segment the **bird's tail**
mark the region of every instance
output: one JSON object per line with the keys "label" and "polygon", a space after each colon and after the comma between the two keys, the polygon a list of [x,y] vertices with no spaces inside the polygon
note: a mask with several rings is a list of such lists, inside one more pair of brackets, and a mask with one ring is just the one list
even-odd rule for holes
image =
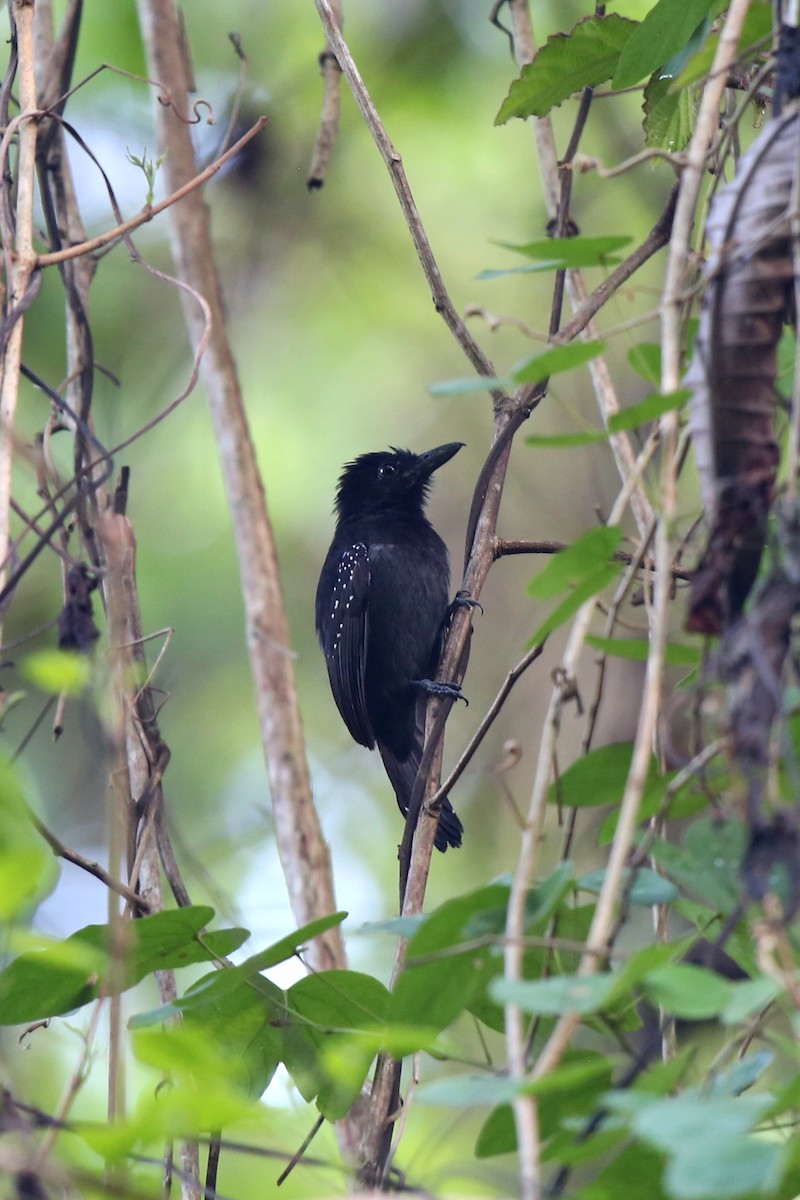
{"label": "bird's tail", "polygon": [[[422,739],[416,739],[409,757],[401,762],[379,739],[377,744],[385,769],[394,789],[398,805],[402,814],[406,815],[420,764],[422,749]],[[463,825],[447,799],[441,805],[437,831],[434,844],[438,850],[445,852],[448,847],[459,848],[462,843]]]}

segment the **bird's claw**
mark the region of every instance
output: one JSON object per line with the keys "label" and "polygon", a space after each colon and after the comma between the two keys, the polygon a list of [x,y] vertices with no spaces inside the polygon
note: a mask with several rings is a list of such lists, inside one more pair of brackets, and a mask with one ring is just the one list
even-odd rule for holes
{"label": "bird's claw", "polygon": [[459,590],[456,594],[448,609],[448,615],[451,619],[459,607],[478,608],[483,616],[484,610],[483,605],[476,599],[470,596],[468,592],[464,590]]}
{"label": "bird's claw", "polygon": [[428,693],[426,694],[445,697],[449,697],[455,700],[462,700],[468,707],[469,701],[463,694],[460,685],[446,682],[427,679],[413,680],[413,685]]}

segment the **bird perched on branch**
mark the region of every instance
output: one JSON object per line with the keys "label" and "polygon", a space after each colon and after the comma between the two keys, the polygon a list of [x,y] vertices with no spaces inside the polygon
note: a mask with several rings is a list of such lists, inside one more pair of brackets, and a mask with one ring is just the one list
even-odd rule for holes
{"label": "bird perched on branch", "polygon": [[[403,815],[407,812],[422,753],[425,694],[461,695],[458,686],[434,681],[448,613],[449,568],[446,547],[425,516],[424,506],[433,473],[456,454],[463,443],[446,444],[419,455],[399,449],[362,455],[344,467],[336,497],[337,528],[322,570],[316,597],[316,629],[324,653],[334,700],[353,739],[371,749],[377,745]],[[463,826],[447,800],[443,801],[435,843],[439,850],[460,846]]]}

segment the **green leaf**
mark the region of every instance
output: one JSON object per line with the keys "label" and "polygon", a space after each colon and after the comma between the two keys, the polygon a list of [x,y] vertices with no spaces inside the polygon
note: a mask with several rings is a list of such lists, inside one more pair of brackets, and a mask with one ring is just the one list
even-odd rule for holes
{"label": "green leaf", "polygon": [[[256,1099],[264,1092],[281,1060],[283,1047],[282,1028],[287,1022],[285,993],[261,975],[247,975],[238,968],[225,968],[206,977],[193,986],[175,1006],[175,1012],[182,1012],[185,1026],[189,1029],[199,1029],[219,1050],[227,1063],[226,1078],[232,1078],[248,1097]],[[191,998],[199,993],[202,1002],[193,1004]]]}
{"label": "green leaf", "polygon": [[627,358],[630,365],[647,383],[656,388],[660,387],[661,373],[661,346],[656,343],[641,343],[634,346],[628,351]]}
{"label": "green leaf", "polygon": [[604,590],[619,575],[619,567],[613,563],[605,567],[599,568],[591,574],[586,576],[540,625],[529,640],[529,645],[534,645],[544,640],[552,632],[571,619],[583,604]]}
{"label": "green leaf", "polygon": [[[746,14],[739,44],[739,58],[757,43],[770,36],[772,29],[772,6],[769,0],[753,0]],[[719,33],[713,33],[705,39],[701,49],[694,50],[685,66],[682,67],[674,84],[676,89],[700,82],[710,73],[719,41]],[[677,73],[673,69],[672,76]]]}
{"label": "green leaf", "polygon": [[364,973],[346,970],[327,970],[302,978],[287,991],[287,1008],[293,1019],[299,1017],[306,1024],[316,1027],[320,1032],[345,1031],[358,1031],[382,1025],[387,1017],[390,1000],[390,993],[380,981]]}
{"label": "green leaf", "polygon": [[463,943],[473,943],[476,938],[496,932],[498,920],[503,921],[509,894],[507,884],[494,884],[449,901],[433,912],[408,944],[407,967],[395,984],[389,1016],[390,1023],[412,1027],[416,1025],[442,1030],[483,994],[488,979],[502,970],[502,959],[485,946],[468,945],[460,953],[458,947]]}
{"label": "green leaf", "polygon": [[[627,867],[624,874],[624,890],[627,901],[633,905],[646,906],[670,903],[677,894],[677,889],[672,883],[648,868],[639,867],[635,870],[632,883],[630,883],[631,870]],[[606,876],[606,868],[584,874],[575,884],[578,888],[599,894]]]}
{"label": "green leaf", "polygon": [[614,990],[615,976],[605,971],[590,975],[566,975],[534,981],[512,981],[501,977],[494,979],[490,985],[490,994],[498,1003],[516,1005],[527,1013],[559,1016],[567,1012],[579,1013],[583,1015],[600,1011]]}
{"label": "green leaf", "polygon": [[510,1104],[501,1104],[490,1113],[480,1131],[475,1146],[475,1156],[479,1159],[515,1152],[517,1148],[516,1130],[513,1110]]}
{"label": "green leaf", "polygon": [[671,1200],[662,1187],[663,1158],[648,1145],[637,1142],[629,1142],[599,1173],[591,1189],[585,1192],[585,1200],[614,1200],[618,1198],[626,1200]]}
{"label": "green leaf", "polygon": [[399,916],[375,922],[367,922],[355,930],[351,931],[351,935],[372,935],[378,933],[387,933],[397,937],[409,938],[417,932],[426,919],[424,915],[418,914],[413,916]]}
{"label": "green leaf", "polygon": [[[585,641],[595,649],[605,654],[635,661],[647,661],[649,649],[649,643],[646,639],[606,638],[593,635],[588,635]],[[672,643],[668,643],[665,649],[665,662],[670,665],[695,665],[700,661],[701,653],[700,648]]]}
{"label": "green leaf", "polygon": [[428,389],[430,395],[438,397],[447,397],[455,395],[466,395],[501,389],[513,388],[517,382],[513,376],[497,377],[472,377],[456,379],[431,384]]}
{"label": "green leaf", "polygon": [[293,957],[316,937],[341,924],[348,915],[344,910],[317,919],[307,924],[240,964],[240,969],[245,972],[258,972],[266,970]]}
{"label": "green leaf", "polygon": [[687,44],[713,4],[715,0],[659,0],[626,42],[613,75],[612,88],[619,89],[630,87],[665,64]]}
{"label": "green leaf", "polygon": [[762,1049],[749,1054],[744,1058],[734,1062],[731,1067],[713,1076],[708,1092],[712,1096],[737,1096],[748,1090],[756,1083],[775,1061],[774,1051],[767,1049]]}
{"label": "green leaf", "polygon": [[[570,765],[550,787],[548,794],[548,802],[576,808],[616,805],[621,801],[629,773],[632,753],[632,743],[613,743],[589,752]],[[664,781],[659,775],[656,760],[652,757],[645,793],[662,789]]]}
{"label": "green leaf", "polygon": [[61,942],[53,942],[42,949],[21,954],[0,973],[0,1024],[16,1024],[58,1015],[80,1007],[97,997],[102,987],[113,995],[130,987],[157,969],[170,969],[214,959],[232,952],[249,936],[249,931],[234,929],[200,934],[214,915],[213,908],[195,906],[159,913],[126,923],[124,931],[128,944],[124,960],[112,963],[110,927],[91,924]]}
{"label": "green leaf", "polygon": [[719,1015],[725,1007],[731,996],[732,984],[708,969],[688,964],[673,964],[656,969],[645,976],[642,982],[645,993],[651,1002],[677,1017],[690,1020],[706,1020]]}
{"label": "green leaf", "polygon": [[607,441],[608,434],[603,431],[587,431],[583,433],[552,435],[530,435],[525,438],[525,444],[543,448],[566,448],[599,443]]}
{"label": "green leaf", "polygon": [[728,1025],[735,1025],[758,1012],[781,994],[781,985],[775,980],[766,976],[759,977],[732,984],[729,998],[721,1013],[721,1020]]}
{"label": "green leaf", "polygon": [[687,389],[681,389],[667,395],[656,393],[650,395],[643,400],[611,416],[608,421],[608,433],[615,433],[636,428],[645,423],[656,420],[665,413],[683,407],[692,393]]}
{"label": "green leaf", "polygon": [[56,695],[63,693],[70,697],[79,696],[85,689],[90,679],[92,668],[91,659],[75,651],[50,648],[29,655],[20,663],[20,672],[30,682],[43,691]]}
{"label": "green leaf", "polygon": [[482,1075],[460,1075],[434,1080],[421,1085],[416,1094],[417,1101],[422,1105],[462,1108],[483,1107],[511,1101],[520,1091],[520,1085],[507,1077],[501,1077],[486,1073]]}
{"label": "green leaf", "polygon": [[512,379],[517,383],[538,383],[555,375],[575,368],[599,356],[605,348],[605,343],[601,341],[575,341],[563,346],[554,346],[524,360],[512,370]]}
{"label": "green leaf", "polygon": [[52,889],[58,879],[58,869],[52,854],[33,825],[18,772],[14,766],[0,758],[0,920],[10,921],[27,913]]}
{"label": "green leaf", "polygon": [[647,146],[663,149],[671,153],[678,153],[688,145],[693,132],[696,103],[692,89],[672,90],[672,79],[653,76],[645,89],[643,110],[644,114],[643,127]]}
{"label": "green leaf", "polygon": [[739,900],[739,873],[745,846],[746,836],[742,823],[732,818],[723,821],[712,817],[702,817],[692,822],[686,831],[680,846],[658,840],[652,846],[651,853],[658,866],[682,888],[712,905],[715,910],[725,914],[732,912]]}
{"label": "green leaf", "polygon": [[513,117],[543,116],[570,96],[588,86],[593,87],[610,78],[616,70],[622,52],[637,27],[637,23],[615,14],[593,16],[581,21],[568,33],[551,36],[538,52],[533,62],[523,68],[520,77],[514,81],[495,119],[495,125],[501,125]]}
{"label": "green leaf", "polygon": [[[687,1092],[675,1098],[653,1101],[631,1114],[631,1125],[638,1136],[669,1156],[665,1179],[668,1193],[677,1200],[733,1200],[737,1197],[772,1191],[777,1184],[783,1148],[779,1142],[767,1142],[748,1135],[769,1107],[771,1097],[763,1095],[746,1095],[734,1099],[716,1098],[696,1092]],[[617,1111],[630,1111],[634,1094],[611,1093],[607,1098],[608,1106]]]}
{"label": "green leaf", "polygon": [[551,558],[543,569],[531,582],[528,587],[529,594],[539,600],[550,600],[565,590],[575,587],[587,578],[593,578],[599,569],[605,569],[619,547],[622,537],[621,528],[614,526],[601,526],[584,534]]}
{"label": "green leaf", "polygon": [[598,265],[608,265],[609,255],[631,243],[633,239],[627,235],[608,235],[606,236],[578,236],[570,238],[547,238],[523,244],[516,244],[499,241],[494,244],[532,259],[542,260],[535,269],[560,269],[583,268]]}

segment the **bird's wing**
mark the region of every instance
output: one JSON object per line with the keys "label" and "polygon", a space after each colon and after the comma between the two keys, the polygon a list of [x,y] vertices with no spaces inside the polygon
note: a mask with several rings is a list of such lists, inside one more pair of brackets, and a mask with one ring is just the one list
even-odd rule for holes
{"label": "bird's wing", "polygon": [[375,740],[366,707],[365,688],[368,630],[368,604],[370,584],[370,567],[367,547],[359,542],[345,548],[339,560],[334,584],[330,597],[330,620],[325,620],[323,646],[333,695],[338,709],[352,737],[362,745],[373,748]]}

